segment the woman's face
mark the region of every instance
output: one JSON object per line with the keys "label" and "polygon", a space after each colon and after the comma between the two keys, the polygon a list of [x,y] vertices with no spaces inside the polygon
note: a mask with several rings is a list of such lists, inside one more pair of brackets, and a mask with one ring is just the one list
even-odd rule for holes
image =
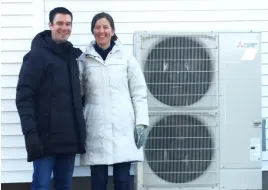
{"label": "woman's face", "polygon": [[101,48],[106,49],[110,46],[110,42],[112,37],[114,34],[114,32],[110,25],[109,21],[105,18],[100,18],[96,23],[93,30],[93,34],[97,43]]}

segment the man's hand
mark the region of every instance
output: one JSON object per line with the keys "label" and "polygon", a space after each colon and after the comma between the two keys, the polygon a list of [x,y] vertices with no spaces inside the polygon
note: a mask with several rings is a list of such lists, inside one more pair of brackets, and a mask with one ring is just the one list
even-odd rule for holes
{"label": "man's hand", "polygon": [[26,134],[25,139],[26,144],[26,148],[28,155],[28,162],[41,158],[43,155],[43,147],[40,141],[37,133],[35,132],[30,132]]}
{"label": "man's hand", "polygon": [[145,130],[146,132],[145,127],[144,125],[137,125],[134,130],[134,137],[137,148],[140,149],[143,144],[144,144],[146,135]]}

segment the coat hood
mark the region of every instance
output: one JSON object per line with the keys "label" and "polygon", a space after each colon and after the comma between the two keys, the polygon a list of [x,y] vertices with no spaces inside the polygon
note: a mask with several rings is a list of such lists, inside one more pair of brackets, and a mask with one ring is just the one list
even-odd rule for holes
{"label": "coat hood", "polygon": [[53,40],[52,40],[51,36],[51,32],[50,30],[46,30],[42,32],[41,32],[36,35],[32,41],[31,46],[31,50],[33,50],[39,48],[45,48],[49,49],[53,51],[56,51],[60,49],[67,49],[73,47],[73,45],[69,42],[68,41],[60,44],[58,44]]}

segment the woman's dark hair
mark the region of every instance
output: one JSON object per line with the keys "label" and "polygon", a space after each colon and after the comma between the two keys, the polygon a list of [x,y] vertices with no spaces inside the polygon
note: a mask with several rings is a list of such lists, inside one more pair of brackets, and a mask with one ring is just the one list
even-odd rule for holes
{"label": "woman's dark hair", "polygon": [[[115,28],[113,19],[108,13],[102,12],[97,14],[93,17],[91,24],[91,32],[93,33],[94,28],[96,23],[99,19],[106,18],[108,21],[110,25],[114,32],[115,30]],[[111,39],[112,41],[116,41],[118,38],[116,34],[114,34]]]}

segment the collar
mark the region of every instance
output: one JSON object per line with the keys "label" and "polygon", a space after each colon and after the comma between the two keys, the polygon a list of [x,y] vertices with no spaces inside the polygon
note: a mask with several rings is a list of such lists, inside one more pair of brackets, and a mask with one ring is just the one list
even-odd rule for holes
{"label": "collar", "polygon": [[[91,42],[86,49],[84,54],[87,56],[92,56],[99,57],[99,55],[96,51],[94,47],[94,44],[96,44],[96,41],[95,40]],[[121,47],[122,46],[120,42],[116,41],[114,42],[115,44],[112,49],[111,52],[111,54],[116,53],[114,52],[120,51]]]}

